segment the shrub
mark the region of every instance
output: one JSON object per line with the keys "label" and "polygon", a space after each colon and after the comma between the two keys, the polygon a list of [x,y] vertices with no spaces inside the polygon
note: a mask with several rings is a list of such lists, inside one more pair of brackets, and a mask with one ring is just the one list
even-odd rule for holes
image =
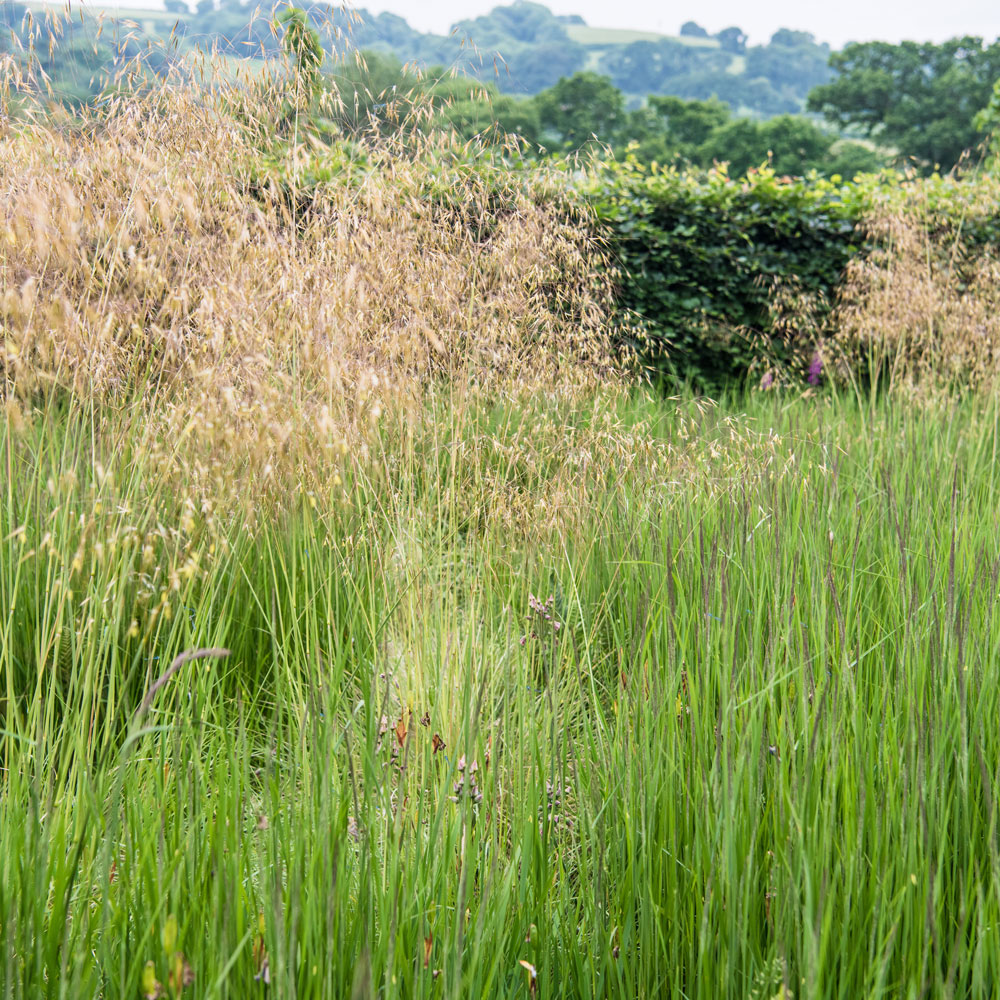
{"label": "shrub", "polygon": [[618,289],[619,306],[640,316],[648,336],[647,360],[656,371],[712,387],[744,375],[756,355],[756,338],[771,340],[776,331],[771,308],[775,283],[791,281],[821,304],[831,302],[849,260],[860,249],[856,228],[867,202],[865,189],[816,179],[787,179],[764,169],[735,180],[719,169],[706,174],[673,170],[647,171],[633,162],[609,167],[590,182],[589,193],[600,221],[606,228],[624,278]]}
{"label": "shrub", "polygon": [[609,240],[622,277],[617,289],[619,308],[637,316],[645,331],[646,361],[653,371],[713,388],[744,378],[755,361],[765,357],[771,365],[806,368],[819,342],[831,335],[848,314],[841,304],[845,294],[856,295],[858,276],[875,248],[880,251],[870,267],[897,268],[889,228],[876,221],[894,213],[906,212],[907,226],[922,229],[931,252],[926,264],[936,270],[947,269],[958,293],[982,278],[981,256],[1000,244],[997,181],[988,174],[922,178],[890,171],[853,180],[780,177],[767,168],[733,179],[723,170],[702,173],[647,169],[633,162],[605,166],[583,185]]}

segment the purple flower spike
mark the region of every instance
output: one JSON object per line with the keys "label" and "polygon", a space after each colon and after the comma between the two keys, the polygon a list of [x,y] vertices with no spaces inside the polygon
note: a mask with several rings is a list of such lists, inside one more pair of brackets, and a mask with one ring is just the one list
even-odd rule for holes
{"label": "purple flower spike", "polygon": [[820,354],[816,353],[813,357],[808,370],[807,380],[811,385],[815,386],[819,384],[820,379],[820,375],[822,371],[822,360]]}

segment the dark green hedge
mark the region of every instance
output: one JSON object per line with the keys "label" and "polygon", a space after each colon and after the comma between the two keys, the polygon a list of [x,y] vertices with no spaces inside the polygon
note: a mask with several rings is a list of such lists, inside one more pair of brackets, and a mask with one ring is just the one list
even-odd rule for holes
{"label": "dark green hedge", "polygon": [[647,359],[656,369],[709,386],[743,377],[756,352],[755,338],[772,341],[770,302],[777,281],[793,286],[816,302],[821,323],[851,257],[860,250],[858,227],[869,198],[856,187],[817,180],[786,180],[766,171],[735,180],[720,172],[697,174],[672,171],[650,173],[629,164],[610,168],[595,179],[588,193],[623,273],[618,302],[641,319],[649,340]]}
{"label": "dark green hedge", "polygon": [[816,339],[838,298],[848,261],[872,248],[866,221],[872,212],[902,210],[924,227],[950,266],[988,246],[1000,247],[1000,207],[997,176],[918,178],[897,172],[868,175],[845,184],[840,178],[782,178],[765,169],[734,179],[721,170],[704,173],[647,170],[635,163],[610,164],[590,177],[584,186],[622,272],[617,297],[622,308],[636,313],[647,333],[646,362],[656,371],[712,388],[744,378],[752,361],[763,353],[776,360],[800,358],[813,346],[777,332],[771,304],[777,287],[796,290],[814,306],[798,335],[801,340]]}
{"label": "dark green hedge", "polygon": [[[655,371],[712,389],[745,379],[752,362],[762,357],[802,366],[837,301],[849,261],[872,247],[865,222],[872,212],[902,210],[925,227],[944,256],[960,243],[965,250],[1000,246],[1000,176],[918,178],[890,170],[846,183],[839,178],[786,178],[764,169],[731,179],[724,170],[685,173],[674,169],[652,170],[634,162],[604,164],[581,174],[572,162],[513,162],[486,156],[463,156],[452,151],[420,173],[419,198],[450,211],[463,208],[459,200],[472,178],[490,196],[476,202],[474,224],[480,229],[511,208],[511,197],[518,189],[562,202],[570,213],[590,208],[618,266],[617,300],[622,311],[642,324],[644,361]],[[379,164],[359,148],[338,143],[291,178],[280,155],[267,158],[253,177],[252,190],[278,190],[296,218],[307,216],[316,187],[329,183],[357,184]],[[777,330],[772,305],[778,287],[810,301],[809,321]]]}

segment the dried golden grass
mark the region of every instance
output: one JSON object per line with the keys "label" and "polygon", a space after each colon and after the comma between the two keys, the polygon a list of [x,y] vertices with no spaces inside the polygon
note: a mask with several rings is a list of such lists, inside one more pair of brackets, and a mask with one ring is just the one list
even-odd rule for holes
{"label": "dried golden grass", "polygon": [[[845,381],[865,380],[871,388],[903,393],[913,398],[958,390],[993,390],[1000,368],[1000,262],[989,244],[977,246],[964,235],[964,218],[940,215],[929,192],[914,184],[901,204],[873,215],[867,223],[867,233],[876,250],[866,256],[860,255],[851,261],[833,318],[832,354]],[[991,188],[983,183],[984,195]]]}
{"label": "dried golden grass", "polygon": [[1000,261],[986,229],[996,209],[1000,177],[980,173],[964,178],[910,178],[902,188],[890,190],[859,227],[858,240],[870,248],[852,257],[832,306],[823,294],[802,288],[794,276],[773,282],[770,292],[771,335],[756,342],[762,388],[801,387],[815,371],[814,384],[830,379],[866,394],[885,391],[915,401],[930,401],[962,391],[993,391],[1000,368]]}
{"label": "dried golden grass", "polygon": [[[451,196],[464,212],[435,205],[422,193],[431,164],[375,157],[358,185],[327,183],[308,193],[308,221],[293,220],[280,197],[255,198],[238,170],[257,154],[234,124],[178,94],[170,114],[151,119],[125,104],[97,127],[71,137],[36,126],[11,134],[0,159],[0,188],[4,202],[2,271],[7,377],[26,391],[48,381],[90,394],[119,393],[151,377],[175,390],[206,370],[230,383],[257,381],[295,361],[297,378],[324,385],[332,372],[354,383],[374,370],[386,379],[424,378],[442,370],[483,385],[582,377],[594,361],[610,364],[606,299],[594,278],[600,248],[571,221],[512,186],[502,193],[509,207],[482,239],[468,231],[461,214],[486,217],[494,191],[471,174]],[[558,286],[558,310],[548,288]]]}
{"label": "dried golden grass", "polygon": [[[585,522],[619,490],[655,503],[683,488],[727,489],[733,477],[783,461],[777,443],[735,423],[706,441],[691,420],[677,414],[670,441],[661,428],[662,408],[641,419],[617,405],[631,389],[632,360],[616,347],[612,269],[585,209],[565,196],[563,175],[497,170],[447,137],[421,139],[417,129],[324,147],[316,142],[272,144],[284,85],[279,73],[267,73],[249,87],[208,69],[208,87],[183,74],[143,94],[126,90],[69,123],[54,116],[30,115],[7,121],[0,156],[0,385],[12,430],[44,419],[57,399],[87,413],[95,434],[73,459],[91,499],[102,498],[90,535],[118,539],[151,566],[142,594],[154,606],[196,570],[189,555],[226,536],[221,522],[247,524],[303,501],[327,511],[340,495],[347,511],[366,497],[399,524],[421,509],[458,527],[540,539]],[[125,511],[144,504],[163,513],[162,522],[137,535]],[[322,184],[309,179],[316,167],[340,164]]]}
{"label": "dried golden grass", "polygon": [[452,150],[412,144],[406,155],[388,145],[371,144],[351,182],[337,180],[294,190],[304,149],[289,148],[281,182],[263,183],[257,124],[247,128],[247,91],[235,95],[217,82],[211,93],[173,85],[149,94],[118,98],[68,131],[49,118],[8,124],[0,156],[0,370],[8,409],[19,423],[59,394],[103,412],[136,405],[162,465],[182,466],[184,478],[204,487],[238,478],[250,498],[268,482],[280,482],[279,490],[326,488],[339,481],[343,459],[367,452],[375,424],[388,409],[414,406],[434,384],[493,399],[551,392],[562,395],[621,386],[622,363],[611,345],[611,307],[602,248],[582,221],[530,183],[456,163]]}

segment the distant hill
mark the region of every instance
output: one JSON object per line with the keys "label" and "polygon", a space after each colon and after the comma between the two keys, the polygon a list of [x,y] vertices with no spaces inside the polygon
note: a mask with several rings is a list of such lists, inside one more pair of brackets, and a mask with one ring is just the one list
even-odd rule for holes
{"label": "distant hill", "polygon": [[[711,35],[694,21],[688,21],[676,36],[587,25],[580,16],[556,16],[542,4],[519,0],[479,17],[458,22],[448,36],[418,32],[401,16],[386,12],[375,15],[362,8],[349,11],[335,4],[301,2],[329,51],[369,50],[392,55],[401,61],[422,67],[443,66],[496,85],[502,93],[531,96],[554,85],[561,78],[586,69],[609,77],[635,107],[650,94],[705,100],[716,97],[736,112],[765,117],[803,110],[808,90],[831,79],[829,45],[818,43],[810,33],[781,29],[763,46],[748,46],[745,34],[736,26]],[[109,14],[133,20],[143,36],[166,37],[176,22],[182,45],[208,47],[215,45],[236,58],[252,58],[276,53],[276,42],[265,14],[256,4],[230,0],[200,0],[194,8],[184,0],[164,0],[164,12],[107,7]]]}
{"label": "distant hill", "polygon": [[[637,100],[649,94],[672,95],[693,99],[719,98],[734,110],[766,116],[802,110],[809,89],[832,78],[827,64],[831,49],[808,33],[782,29],[764,46],[747,46],[746,35],[736,26],[712,35],[690,20],[676,36],[587,25],[581,17],[558,17],[541,4],[520,0],[494,9],[490,14],[458,22],[448,37],[421,33],[411,28],[403,18],[389,14],[372,15],[361,9],[351,31],[352,44],[393,54],[405,61],[456,65],[464,73],[495,81],[502,92],[533,95],[576,71],[589,70],[609,76],[620,90]],[[332,14],[343,24],[348,20],[342,14]],[[314,11],[330,11],[321,5]]]}

